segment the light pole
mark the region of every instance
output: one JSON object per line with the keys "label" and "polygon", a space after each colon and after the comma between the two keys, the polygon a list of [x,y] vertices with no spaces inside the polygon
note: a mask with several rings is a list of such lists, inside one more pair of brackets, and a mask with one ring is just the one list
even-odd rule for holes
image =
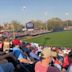
{"label": "light pole", "polygon": [[24,5],[23,7],[22,5],[23,15],[22,19],[25,20],[26,20],[25,15],[26,15],[26,11],[27,7]]}
{"label": "light pole", "polygon": [[47,16],[48,14],[46,10],[44,13],[44,14],[46,22],[46,30],[48,30],[47,23]]}
{"label": "light pole", "polygon": [[[67,11],[66,14],[65,12],[66,18],[70,15],[69,14]],[[67,20],[67,26],[66,24],[68,30],[68,18]]]}

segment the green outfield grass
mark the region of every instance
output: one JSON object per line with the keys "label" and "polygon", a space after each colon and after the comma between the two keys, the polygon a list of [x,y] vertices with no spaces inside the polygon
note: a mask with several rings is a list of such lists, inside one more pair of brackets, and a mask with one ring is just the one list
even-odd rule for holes
{"label": "green outfield grass", "polygon": [[35,42],[40,44],[41,45],[54,46],[64,47],[68,47],[72,48],[72,31],[65,31],[61,32],[55,32],[46,34],[33,38],[30,39],[30,37],[28,40],[24,40],[24,41],[29,42]]}

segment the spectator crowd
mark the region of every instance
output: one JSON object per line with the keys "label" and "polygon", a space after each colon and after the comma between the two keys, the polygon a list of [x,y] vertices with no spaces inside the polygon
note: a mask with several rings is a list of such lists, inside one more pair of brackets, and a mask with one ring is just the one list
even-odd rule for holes
{"label": "spectator crowd", "polygon": [[4,39],[0,39],[0,72],[72,72],[72,52],[71,48],[65,48],[55,47],[41,46],[37,43],[30,43],[24,42],[17,38],[16,38],[12,40],[10,42],[6,36]]}

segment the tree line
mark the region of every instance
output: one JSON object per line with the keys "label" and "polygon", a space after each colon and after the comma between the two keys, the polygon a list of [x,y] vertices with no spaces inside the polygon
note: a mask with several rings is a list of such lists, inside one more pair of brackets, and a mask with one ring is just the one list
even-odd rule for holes
{"label": "tree line", "polygon": [[[40,20],[34,21],[35,20],[30,21],[34,24],[34,29],[38,29],[49,30],[63,30],[64,28],[65,27],[72,26],[72,20],[65,20],[65,21],[59,18],[54,18],[50,19],[45,22],[44,22]],[[4,29],[5,30],[13,30],[14,28],[14,31],[21,30],[23,29],[21,28],[25,28],[25,25],[20,23],[21,22],[13,21],[10,23],[6,23],[2,26],[1,24],[0,26],[0,30]]]}
{"label": "tree line", "polygon": [[66,26],[66,28],[70,26],[72,26],[72,20],[63,20],[59,18],[54,18],[47,20],[47,22],[43,22],[39,20],[35,21],[32,21],[35,27],[35,28],[44,29],[51,30],[54,31],[52,30],[56,31],[56,30],[60,31],[64,29]]}

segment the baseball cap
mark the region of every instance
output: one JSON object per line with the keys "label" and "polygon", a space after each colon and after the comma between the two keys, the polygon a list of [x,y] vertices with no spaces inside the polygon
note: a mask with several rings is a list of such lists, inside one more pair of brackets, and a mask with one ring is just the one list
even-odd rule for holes
{"label": "baseball cap", "polygon": [[21,44],[20,40],[16,39],[14,41],[13,39],[13,44],[16,45],[20,45]]}

